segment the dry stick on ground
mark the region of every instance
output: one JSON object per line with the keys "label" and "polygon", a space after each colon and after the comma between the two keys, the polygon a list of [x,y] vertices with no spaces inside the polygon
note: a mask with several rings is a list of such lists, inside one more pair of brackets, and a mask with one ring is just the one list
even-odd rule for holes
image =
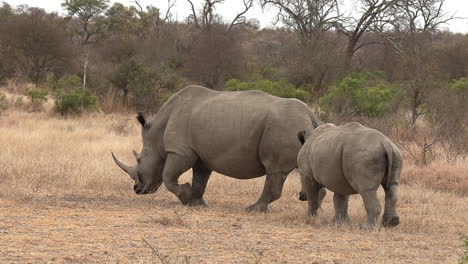
{"label": "dry stick on ground", "polygon": [[[143,238],[142,239],[142,240],[152,251],[158,258],[161,263],[164,264],[171,264],[169,256],[162,253],[155,247],[151,245],[148,241]],[[188,264],[190,263],[191,256],[183,256],[183,262],[181,263]],[[177,256],[173,263],[175,264],[179,263],[179,256]]]}

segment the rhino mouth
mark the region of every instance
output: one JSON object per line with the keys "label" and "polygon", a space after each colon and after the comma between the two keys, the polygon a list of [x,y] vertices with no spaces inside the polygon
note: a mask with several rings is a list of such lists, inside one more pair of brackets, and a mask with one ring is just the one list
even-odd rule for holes
{"label": "rhino mouth", "polygon": [[305,192],[301,191],[300,193],[299,191],[299,197],[298,197],[300,201],[307,201],[307,196]]}
{"label": "rhino mouth", "polygon": [[162,181],[155,186],[156,187],[145,189],[146,190],[137,191],[139,192],[135,191],[135,193],[138,195],[142,195],[155,193],[159,188],[163,182]]}

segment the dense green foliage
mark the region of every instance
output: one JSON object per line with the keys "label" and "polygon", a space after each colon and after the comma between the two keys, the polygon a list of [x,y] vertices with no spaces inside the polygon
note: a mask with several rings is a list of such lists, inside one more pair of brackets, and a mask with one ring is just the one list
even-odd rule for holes
{"label": "dense green foliage", "polygon": [[451,89],[456,92],[460,93],[464,93],[467,94],[468,92],[468,77],[464,77],[459,79],[458,79],[453,82],[451,86]]}
{"label": "dense green foliage", "polygon": [[285,79],[280,79],[279,81],[275,81],[264,79],[257,80],[253,81],[242,81],[238,79],[232,79],[226,82],[226,89],[229,91],[237,91],[258,90],[263,91],[272,95],[285,98],[296,98],[300,100],[305,102],[309,101],[310,97],[310,93],[304,90],[297,88],[292,84]]}
{"label": "dense green foliage", "polygon": [[370,117],[382,117],[386,113],[391,110],[391,102],[400,91],[396,86],[387,82],[383,77],[382,73],[366,73],[356,73],[342,79],[335,84],[330,89],[320,100],[321,109],[327,113],[354,115]]}
{"label": "dense green foliage", "polygon": [[89,89],[82,87],[81,80],[78,76],[73,76],[67,75],[57,80],[49,80],[49,86],[54,92],[55,105],[54,110],[62,115],[75,114],[80,113],[84,110],[92,110],[96,108],[97,104],[97,98],[93,95]]}
{"label": "dense green foliage", "polygon": [[459,264],[468,264],[468,235],[466,235],[463,237],[464,249],[463,256],[461,258],[459,262]]}
{"label": "dense green foliage", "polygon": [[7,108],[6,99],[6,95],[0,91],[0,113]]}
{"label": "dense green foliage", "polygon": [[36,111],[40,110],[42,106],[47,100],[47,98],[48,92],[44,90],[35,88],[30,90],[29,90],[26,95],[30,100],[33,106],[33,109]]}

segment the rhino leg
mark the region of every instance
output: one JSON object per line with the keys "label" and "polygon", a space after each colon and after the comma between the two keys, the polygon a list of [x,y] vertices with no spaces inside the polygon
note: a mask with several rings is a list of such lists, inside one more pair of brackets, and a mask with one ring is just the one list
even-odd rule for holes
{"label": "rhino leg", "polygon": [[334,197],[333,198],[335,213],[334,222],[337,223],[345,222],[349,222],[348,209],[348,207],[349,195],[341,195],[337,193],[334,193]]}
{"label": "rhino leg", "polygon": [[193,168],[192,191],[192,199],[190,203],[191,206],[204,206],[206,205],[203,198],[203,195],[205,191],[207,184],[208,181],[212,172],[212,171],[204,166],[199,160]]}
{"label": "rhino leg", "polygon": [[[326,190],[325,188],[321,188],[319,192],[319,208],[320,208],[323,201],[326,196]],[[300,191],[299,196],[299,200],[302,201],[307,201],[307,196],[305,191]]]}
{"label": "rhino leg", "polygon": [[307,198],[308,204],[308,214],[311,216],[316,216],[319,208],[323,199],[325,196],[326,192],[318,182],[314,179],[313,175],[303,175],[301,172],[301,181],[302,189],[305,193]]}
{"label": "rhino leg", "polygon": [[189,183],[186,183],[182,185],[178,184],[178,179],[180,176],[182,174],[193,166],[195,157],[183,158],[176,154],[170,153],[167,157],[163,173],[163,180],[166,187],[170,191],[175,194],[184,205],[190,204],[192,199],[192,189]]}
{"label": "rhino leg", "polygon": [[393,227],[398,225],[399,223],[399,217],[396,212],[396,207],[398,196],[398,185],[395,184],[386,189],[384,185],[385,197],[385,207],[382,221],[382,225],[385,227]]}
{"label": "rhino leg", "polygon": [[263,212],[263,213],[267,212],[268,205],[281,197],[282,189],[288,173],[271,173],[267,174],[265,183],[263,191],[260,197],[256,203],[244,209],[248,212],[252,212],[254,211],[259,212]]}
{"label": "rhino leg", "polygon": [[381,206],[377,196],[377,191],[375,190],[369,190],[367,191],[361,192],[360,194],[363,200],[367,213],[367,224],[370,226],[375,226],[376,224],[377,219],[381,213]]}

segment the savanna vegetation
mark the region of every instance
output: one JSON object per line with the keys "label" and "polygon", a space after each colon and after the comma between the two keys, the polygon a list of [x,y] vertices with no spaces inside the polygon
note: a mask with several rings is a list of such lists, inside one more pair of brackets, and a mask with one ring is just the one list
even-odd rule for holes
{"label": "savanna vegetation", "polygon": [[[0,5],[0,172],[0,262],[157,263],[212,263],[216,262],[265,263],[281,261],[295,263],[466,263],[466,252],[468,183],[468,34],[451,33],[445,26],[455,16],[444,11],[444,0],[359,0],[357,9],[344,13],[340,1],[238,0],[243,9],[232,21],[215,12],[223,0],[188,1],[192,15],[175,21],[173,0],[167,1],[168,11],[162,13],[158,6],[142,7],[137,0],[129,6],[104,0],[64,0],[62,4],[66,14],[62,15],[27,6]],[[329,194],[316,220],[307,219],[305,204],[298,201],[299,179],[295,173],[288,178],[281,198],[266,215],[244,213],[242,208],[254,201],[264,179],[245,181],[213,176],[206,193],[207,208],[195,209],[179,205],[174,196],[165,190],[149,196],[134,196],[130,182],[112,162],[109,151],[119,152],[126,161],[132,161],[130,149],[141,149],[139,128],[132,113],[139,111],[155,113],[170,96],[189,84],[199,84],[215,90],[239,91],[257,89],[279,96],[299,99],[310,105],[322,121],[338,123],[357,121],[384,132],[401,148],[405,162],[399,206],[401,225],[392,230],[360,228],[366,213],[356,196],[350,203],[351,225],[339,226],[332,225],[333,203]],[[277,12],[279,22],[274,27],[260,28],[258,20],[246,18],[252,5],[261,5]],[[190,179],[189,171],[181,181]]]}
{"label": "savanna vegetation", "polygon": [[[192,14],[182,20],[175,20],[172,14],[175,2],[171,0],[163,7],[167,12],[162,13],[157,6],[142,7],[137,0],[129,6],[104,0],[67,0],[62,3],[65,12],[63,16],[25,5],[14,7],[4,2],[0,9],[0,80],[10,92],[19,93],[33,101],[30,111],[40,111],[47,95],[55,105],[55,112],[63,116],[89,111],[140,111],[155,112],[174,93],[189,84],[199,84],[213,89],[230,91],[258,89],[278,96],[296,98],[312,105],[323,120],[337,123],[355,120],[380,128],[403,145],[419,163],[426,165],[439,155],[437,149],[444,149],[444,158],[450,162],[467,155],[468,35],[452,33],[445,29],[446,23],[457,17],[444,11],[444,0],[412,1],[376,1],[361,0],[354,9],[344,11],[341,2],[334,0],[296,1],[280,0],[240,0],[239,5],[244,7],[233,20],[226,20],[215,9],[224,1],[206,0],[197,3],[187,0]],[[278,11],[278,22],[274,28],[260,28],[257,19],[245,19],[253,4]],[[33,83],[33,91],[14,91],[15,84]]]}

